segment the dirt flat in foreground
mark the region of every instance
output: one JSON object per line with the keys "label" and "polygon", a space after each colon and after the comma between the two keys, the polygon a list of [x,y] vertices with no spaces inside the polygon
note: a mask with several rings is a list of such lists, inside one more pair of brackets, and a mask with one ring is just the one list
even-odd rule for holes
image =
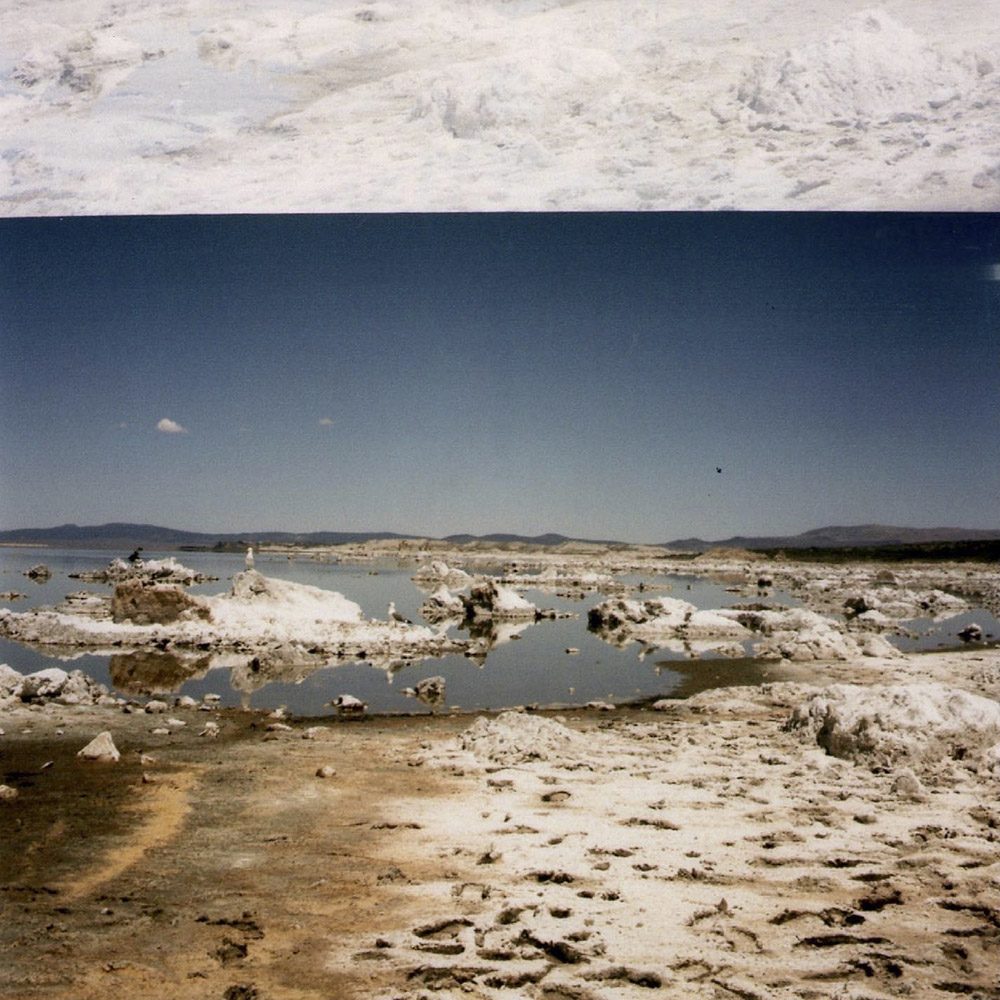
{"label": "dirt flat in foreground", "polygon": [[[901,785],[899,768],[866,766],[833,757],[784,723],[806,688],[792,683],[706,694],[666,712],[626,710],[526,717],[499,753],[462,739],[476,720],[469,716],[302,720],[272,731],[267,715],[173,709],[169,735],[153,735],[167,717],[103,709],[21,708],[0,715],[0,779],[18,795],[0,804],[0,995],[6,1000],[127,997],[196,1000],[461,996],[595,1000],[637,997],[1000,997],[1000,781],[957,760],[935,762]],[[896,663],[886,672],[949,675],[966,684],[1000,662],[994,650],[977,657],[912,658],[912,671]],[[122,757],[117,763],[84,762],[75,753],[100,730],[110,730]],[[217,737],[199,735],[210,718],[221,727]]]}

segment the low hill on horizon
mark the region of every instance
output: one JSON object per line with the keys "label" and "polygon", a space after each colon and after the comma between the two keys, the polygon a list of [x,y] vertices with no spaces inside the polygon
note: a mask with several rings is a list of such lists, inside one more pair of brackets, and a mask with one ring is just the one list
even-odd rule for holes
{"label": "low hill on horizon", "polygon": [[[194,532],[146,524],[112,522],[107,524],[86,526],[66,524],[48,528],[29,528],[0,531],[0,545],[37,545],[68,548],[131,549],[140,545],[150,548],[233,548],[264,543],[310,545],[355,544],[371,540],[415,539],[423,536],[390,532],[368,531],[339,532],[331,531],[309,532],[267,531],[222,533]],[[946,542],[975,541],[1000,539],[1000,530],[949,528],[915,528],[869,524],[854,526],[833,526],[815,529],[792,536],[739,536],[711,541],[699,538],[688,538],[654,544],[672,551],[702,551],[717,547],[756,549],[856,548]],[[576,538],[557,533],[528,536],[505,533],[478,535],[460,533],[439,540],[458,545],[484,543],[556,546],[571,543],[602,545],[624,545],[617,541]]]}
{"label": "low hill on horizon", "polygon": [[222,533],[194,532],[146,524],[113,522],[92,527],[68,524],[42,529],[31,528],[0,531],[0,544],[10,545],[25,544],[73,548],[128,549],[141,545],[152,548],[208,548],[259,545],[262,541],[283,544],[328,545],[363,542],[374,539],[400,539],[418,537],[388,532],[322,532],[300,533],[281,531],[265,531]]}
{"label": "low hill on horizon", "polygon": [[663,547],[674,550],[701,551],[717,547],[755,549],[810,548],[858,548],[872,546],[910,545],[939,542],[975,541],[1000,539],[1000,530],[951,528],[952,527],[918,528],[870,524],[853,526],[833,526],[810,530],[794,536],[734,536],[726,539],[709,541],[699,538],[688,538],[662,543]]}

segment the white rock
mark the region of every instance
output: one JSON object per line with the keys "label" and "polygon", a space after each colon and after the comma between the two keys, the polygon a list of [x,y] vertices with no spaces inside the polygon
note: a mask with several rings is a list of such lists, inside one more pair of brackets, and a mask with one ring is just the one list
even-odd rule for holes
{"label": "white rock", "polygon": [[463,599],[470,613],[477,617],[491,617],[495,619],[513,619],[534,618],[538,609],[512,589],[498,584],[493,580],[487,580],[470,587],[470,597]]}
{"label": "white rock", "polygon": [[881,635],[875,634],[866,637],[861,644],[861,649],[863,656],[872,657],[897,658],[903,654],[890,641]]}
{"label": "white rock", "polygon": [[23,678],[21,689],[21,697],[23,701],[40,700],[55,698],[62,690],[69,678],[69,674],[60,668],[47,668],[28,675]]}
{"label": "white rock", "polygon": [[347,694],[341,694],[329,704],[337,710],[338,714],[348,716],[359,716],[365,714],[368,708],[367,704],[354,696]]}
{"label": "white rock", "polygon": [[317,777],[324,778],[329,778],[335,776],[337,772],[335,768],[329,765],[321,765],[315,772]]}
{"label": "white rock", "polygon": [[968,759],[1000,741],[1000,703],[938,683],[862,686],[845,684],[829,686],[793,710],[788,724],[792,728],[804,727],[812,733],[818,743],[834,756],[869,762],[883,763],[898,760],[930,765],[951,759]]}
{"label": "white rock", "polygon": [[920,781],[910,768],[902,768],[896,774],[892,783],[891,790],[894,795],[904,799],[921,800],[925,797],[924,789]]}
{"label": "white rock", "polygon": [[77,756],[85,759],[96,760],[119,761],[120,753],[114,744],[111,733],[106,730],[97,735],[94,739],[78,752]]}
{"label": "white rock", "polygon": [[0,784],[0,801],[11,801],[17,798],[19,794],[17,789],[5,784]]}
{"label": "white rock", "polygon": [[24,675],[12,668],[6,664],[0,664],[0,700],[7,698],[19,698],[21,693]]}
{"label": "white rock", "polygon": [[165,713],[168,709],[167,703],[161,700],[150,700],[145,707],[145,712],[151,714]]}
{"label": "white rock", "polygon": [[505,765],[515,764],[531,760],[550,760],[573,754],[583,748],[585,742],[578,734],[558,722],[539,716],[519,712],[507,711],[493,719],[479,718],[458,738],[462,749],[470,751],[478,758]]}

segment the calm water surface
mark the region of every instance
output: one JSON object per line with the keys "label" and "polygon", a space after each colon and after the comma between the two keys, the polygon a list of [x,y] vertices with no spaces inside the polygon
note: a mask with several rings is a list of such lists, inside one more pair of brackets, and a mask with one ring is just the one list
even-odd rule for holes
{"label": "calm water surface", "polygon": [[[272,682],[250,693],[233,688],[226,668],[215,668],[178,686],[174,692],[198,698],[209,692],[220,694],[223,704],[260,708],[286,707],[298,715],[320,715],[332,711],[325,704],[344,692],[357,696],[377,712],[424,711],[424,707],[401,692],[424,678],[439,675],[446,679],[446,704],[464,709],[500,708],[534,702],[579,704],[598,699],[613,702],[672,695],[683,686],[685,695],[699,688],[761,680],[768,666],[753,660],[702,660],[679,651],[658,650],[641,660],[637,643],[620,650],[586,630],[587,610],[606,598],[595,592],[578,601],[535,590],[519,591],[539,607],[572,612],[579,617],[529,624],[516,639],[493,647],[483,664],[460,655],[414,661],[393,675],[364,663],[345,663],[315,671],[300,679]],[[256,567],[266,575],[338,591],[359,604],[368,617],[385,619],[389,601],[414,622],[423,622],[418,611],[426,596],[410,579],[414,568],[400,569],[395,563],[346,565],[264,554],[257,554]],[[69,573],[105,568],[114,554],[108,551],[0,548],[0,591],[20,591],[26,599],[0,603],[15,610],[55,605],[73,591],[110,592],[107,585],[69,579]],[[108,656],[82,655],[66,662],[6,640],[0,640],[0,661],[24,673],[52,666],[81,670],[113,690]],[[668,594],[704,608],[724,607],[742,600],[719,584],[688,576],[646,578],[645,597]],[[188,567],[220,578],[215,582],[191,587],[191,592],[209,595],[228,592],[232,576],[243,569],[243,554],[143,551],[146,560],[172,556]],[[928,626],[937,630],[922,640],[922,647],[954,644],[954,633],[975,618],[985,629],[992,625],[978,612]],[[44,562],[54,574],[45,584],[37,584],[23,576],[25,569]],[[768,600],[789,605],[799,602],[777,591]],[[573,647],[580,652],[569,656],[564,650]],[[464,631],[452,629],[449,634],[466,636]]]}

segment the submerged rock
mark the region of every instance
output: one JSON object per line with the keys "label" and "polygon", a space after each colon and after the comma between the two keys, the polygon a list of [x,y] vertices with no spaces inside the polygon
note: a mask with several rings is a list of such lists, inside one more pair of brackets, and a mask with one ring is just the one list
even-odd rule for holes
{"label": "submerged rock", "polygon": [[30,579],[40,582],[44,582],[50,578],[52,574],[48,567],[44,564],[38,564],[25,571],[23,575]]}
{"label": "submerged rock", "polygon": [[349,694],[343,694],[334,699],[330,704],[341,717],[354,718],[361,718],[367,713],[368,705],[356,697]]}
{"label": "submerged rock", "polygon": [[417,683],[415,687],[404,689],[403,694],[415,698],[433,709],[439,707],[445,703],[446,682],[443,676],[435,676],[426,678]]}
{"label": "submerged rock", "polygon": [[979,642],[983,641],[984,635],[982,628],[976,623],[972,623],[957,633],[957,637],[962,641],[967,643],[972,642]]}

